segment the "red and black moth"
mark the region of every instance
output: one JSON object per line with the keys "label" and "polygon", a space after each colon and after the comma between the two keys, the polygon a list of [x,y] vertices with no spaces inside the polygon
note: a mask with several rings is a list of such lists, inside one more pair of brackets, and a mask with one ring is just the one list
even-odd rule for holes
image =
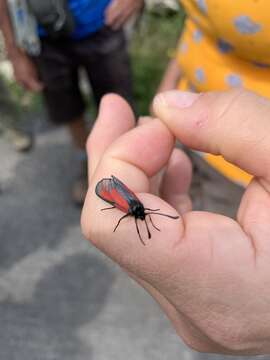
{"label": "red and black moth", "polygon": [[139,219],[145,222],[149,240],[151,238],[151,234],[146,220],[146,216],[149,216],[150,221],[152,225],[156,230],[160,231],[160,229],[155,226],[151,217],[152,214],[163,216],[173,219],[178,219],[180,216],[173,216],[157,212],[161,209],[153,209],[145,208],[141,201],[137,197],[127,186],[114,176],[112,174],[111,178],[105,178],[101,180],[97,183],[95,191],[97,196],[106,202],[112,205],[112,207],[101,209],[101,211],[117,208],[126,214],[120,218],[118,222],[113,231],[115,232],[118,227],[123,219],[132,215],[135,219],[136,229],[140,240],[143,245],[146,245],[141,236],[138,225],[138,219]]}

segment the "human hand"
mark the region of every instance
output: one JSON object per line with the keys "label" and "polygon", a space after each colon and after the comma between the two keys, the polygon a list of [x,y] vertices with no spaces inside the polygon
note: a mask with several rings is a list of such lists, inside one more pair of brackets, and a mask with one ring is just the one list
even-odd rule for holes
{"label": "human hand", "polygon": [[[159,95],[154,102],[155,114],[164,122],[166,127],[157,119],[133,129],[134,121],[130,108],[117,96],[108,96],[103,99],[99,116],[87,145],[91,158],[89,171],[90,184],[82,215],[82,228],[86,238],[120,265],[156,299],[171,320],[179,336],[191,347],[199,351],[229,354],[265,354],[270,352],[270,241],[270,162],[269,158],[270,144],[270,102],[251,93],[237,90],[224,93],[209,93],[198,95],[189,93],[171,92]],[[172,183],[161,192],[167,203],[151,193],[150,180],[168,164],[173,163],[170,159],[174,146],[173,134],[186,145],[198,150],[222,155],[228,160],[254,175],[254,179],[247,188],[240,205],[236,221],[218,214],[190,211],[186,195],[190,179],[190,166],[185,156],[178,152],[176,166],[169,165],[168,177]],[[175,216],[171,203],[182,215],[180,221],[152,216],[162,232],[155,232],[145,247],[140,244],[132,217],[122,222],[116,233],[112,232],[114,226],[123,213],[115,209],[105,213],[99,210],[106,205],[95,194],[95,186],[99,180],[115,174],[135,192],[146,207],[159,208],[164,212]],[[141,227],[144,238],[146,234]]]}
{"label": "human hand", "polygon": [[112,0],[106,11],[105,17],[105,21],[106,25],[110,26],[113,30],[116,30],[122,27],[125,23],[132,15],[137,13],[142,9],[144,2],[143,0]]}
{"label": "human hand", "polygon": [[43,85],[40,81],[38,77],[38,75],[36,67],[33,62],[32,62],[28,56],[20,51],[21,52],[17,52],[14,56],[10,58],[13,68],[16,81],[26,89],[34,92],[38,92],[42,90],[43,89]]}

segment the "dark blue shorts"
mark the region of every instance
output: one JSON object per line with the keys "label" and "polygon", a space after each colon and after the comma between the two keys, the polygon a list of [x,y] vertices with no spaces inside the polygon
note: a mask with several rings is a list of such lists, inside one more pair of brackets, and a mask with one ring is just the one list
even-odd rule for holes
{"label": "dark blue shorts", "polygon": [[34,59],[39,71],[40,77],[45,86],[44,91],[44,97],[47,107],[50,119],[55,123],[67,123],[81,116],[85,109],[85,102],[79,87],[78,74],[79,69],[84,68],[91,86],[96,104],[98,106],[102,96],[109,92],[113,92],[122,96],[132,103],[132,86],[131,71],[125,36],[123,30],[114,31],[107,27],[103,27],[99,32],[92,34],[86,38],[78,40],[68,38],[58,39],[42,38],[42,51],[40,56]]}

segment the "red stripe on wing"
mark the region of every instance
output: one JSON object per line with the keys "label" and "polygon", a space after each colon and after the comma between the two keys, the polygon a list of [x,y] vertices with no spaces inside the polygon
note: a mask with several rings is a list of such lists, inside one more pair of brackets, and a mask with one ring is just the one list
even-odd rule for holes
{"label": "red stripe on wing", "polygon": [[123,193],[122,192],[120,187],[115,184],[112,180],[113,179],[101,179],[103,180],[99,181],[96,187],[96,193],[100,198],[119,209],[120,210],[127,213],[129,209],[128,199],[125,198]]}
{"label": "red stripe on wing", "polygon": [[127,213],[129,210],[129,205],[127,199],[124,198],[121,193],[118,192],[117,188],[113,188],[111,194],[112,197],[114,201],[114,205],[119,209],[122,211]]}
{"label": "red stripe on wing", "polygon": [[137,201],[139,202],[139,200],[133,191],[129,189],[126,185],[117,178],[116,177],[112,175],[112,180],[114,185],[118,190],[119,192],[128,202]]}
{"label": "red stripe on wing", "polygon": [[104,189],[102,189],[99,194],[102,199],[108,202],[113,203],[114,201],[113,197],[112,197],[111,193]]}

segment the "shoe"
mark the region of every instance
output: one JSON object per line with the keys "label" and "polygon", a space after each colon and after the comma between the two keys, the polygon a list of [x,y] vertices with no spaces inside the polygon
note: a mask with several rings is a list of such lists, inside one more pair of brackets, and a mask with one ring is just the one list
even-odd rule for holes
{"label": "shoe", "polygon": [[88,187],[87,168],[87,161],[83,161],[82,164],[81,169],[81,173],[78,177],[74,182],[72,189],[72,198],[75,205],[82,207],[87,193]]}
{"label": "shoe", "polygon": [[8,137],[10,140],[14,148],[17,152],[25,152],[30,151],[33,145],[33,137],[30,135],[26,133],[16,129],[9,129],[7,132]]}

